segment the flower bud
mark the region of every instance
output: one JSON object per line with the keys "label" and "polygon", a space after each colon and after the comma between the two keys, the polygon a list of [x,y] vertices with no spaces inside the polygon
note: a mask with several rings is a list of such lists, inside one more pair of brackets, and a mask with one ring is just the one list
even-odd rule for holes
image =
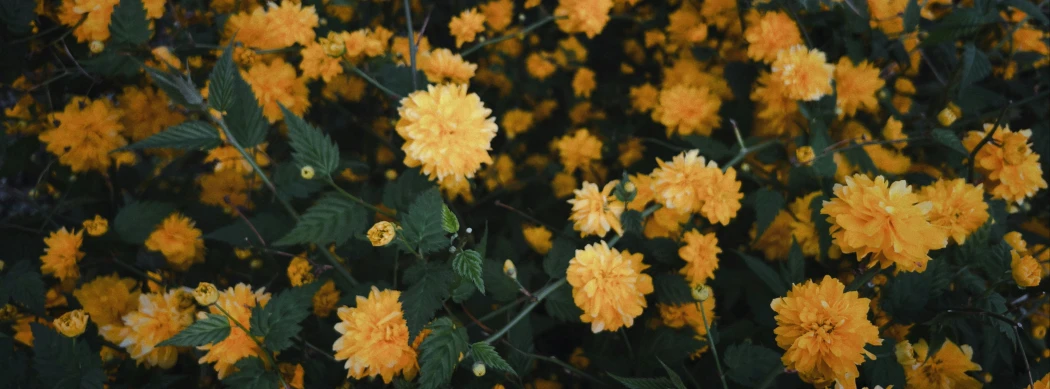
{"label": "flower bud", "polygon": [[346,47],[342,37],[334,32],[329,32],[326,38],[320,38],[319,42],[325,54],[326,55],[333,58],[340,58],[346,51]]}
{"label": "flower bud", "polygon": [[54,320],[53,324],[57,331],[66,336],[72,338],[80,335],[84,332],[90,316],[82,310],[74,310],[64,314],[60,317]]}
{"label": "flower bud", "polygon": [[692,289],[692,295],[694,300],[702,302],[708,300],[711,296],[711,288],[705,285],[698,285]]}
{"label": "flower bud", "polygon": [[938,113],[937,118],[940,124],[947,127],[956,121],[961,114],[961,109],[955,104],[950,102],[947,106]]}
{"label": "flower bud", "polygon": [[311,166],[305,166],[301,168],[301,174],[302,178],[308,180],[312,179],[315,175],[315,169]]}
{"label": "flower bud", "polygon": [[89,43],[89,48],[92,54],[98,54],[102,52],[105,48],[105,44],[101,41],[97,40],[94,40]]}
{"label": "flower bud", "polygon": [[202,281],[194,291],[193,296],[197,303],[202,306],[209,306],[215,303],[218,298],[218,291],[214,284]]}
{"label": "flower bud", "polygon": [[398,174],[396,171],[392,169],[387,169],[384,174],[386,179],[392,181],[398,178]]}
{"label": "flower bud", "polygon": [[481,377],[485,375],[486,373],[486,366],[484,363],[480,362],[475,362],[473,366],[472,367],[473,374],[477,377]]}
{"label": "flower bud", "polygon": [[236,257],[241,260],[247,259],[251,256],[252,252],[251,249],[247,248],[234,248],[234,252]]}
{"label": "flower bud", "polygon": [[517,273],[516,268],[513,262],[508,258],[504,263],[503,268],[503,272],[509,277],[516,280],[517,278]]}
{"label": "flower bud", "polygon": [[387,245],[397,236],[396,227],[393,223],[386,221],[381,221],[376,223],[368,230],[367,235],[368,238],[374,247],[379,247]]}
{"label": "flower bud", "polygon": [[796,149],[796,157],[799,163],[803,165],[811,165],[815,156],[814,150],[809,146],[801,146]]}
{"label": "flower bud", "polygon": [[108,220],[104,218],[99,215],[95,215],[95,218],[91,220],[85,220],[82,225],[89,235],[95,237],[101,236],[108,232]]}
{"label": "flower bud", "polygon": [[251,260],[250,264],[250,268],[254,270],[258,270],[259,269],[263,266],[263,261],[260,259],[256,258]]}

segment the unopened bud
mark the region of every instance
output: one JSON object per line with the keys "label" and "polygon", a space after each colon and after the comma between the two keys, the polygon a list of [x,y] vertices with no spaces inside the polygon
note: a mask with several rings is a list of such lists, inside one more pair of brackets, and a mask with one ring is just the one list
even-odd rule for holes
{"label": "unopened bud", "polygon": [[263,266],[263,261],[260,259],[256,258],[251,260],[250,264],[250,268],[254,270],[258,270],[259,269]]}
{"label": "unopened bud", "polygon": [[705,285],[698,285],[692,289],[692,295],[694,300],[702,302],[708,300],[711,296],[711,288]]}
{"label": "unopened bud", "polygon": [[475,362],[475,363],[472,368],[473,374],[477,377],[481,377],[485,375],[486,373],[486,366],[484,363],[480,362]]}
{"label": "unopened bud", "polygon": [[311,166],[305,166],[301,168],[301,175],[304,179],[308,180],[312,179],[315,175],[315,171],[313,167]]}
{"label": "unopened bud", "polygon": [[101,53],[105,48],[105,44],[103,42],[96,40],[89,42],[89,48],[92,53],[97,54]]}
{"label": "unopened bud", "polygon": [[958,118],[961,114],[961,109],[955,104],[950,102],[947,106],[938,113],[937,118],[940,124],[947,127],[954,123]]}
{"label": "unopened bud", "polygon": [[517,280],[517,273],[516,268],[513,262],[509,258],[504,262],[503,269],[504,274],[513,279]]}
{"label": "unopened bud", "polygon": [[194,291],[194,298],[199,305],[204,306],[208,306],[214,304],[218,298],[218,291],[214,284],[202,281]]}

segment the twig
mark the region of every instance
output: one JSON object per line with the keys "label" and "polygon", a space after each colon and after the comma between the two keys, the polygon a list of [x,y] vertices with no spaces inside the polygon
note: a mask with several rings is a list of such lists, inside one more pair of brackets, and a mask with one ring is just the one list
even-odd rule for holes
{"label": "twig", "polygon": [[[481,322],[492,318],[506,311],[511,309],[524,302],[527,301],[527,298],[522,297],[495,310],[478,318],[478,321]],[[476,323],[471,323],[466,325],[468,327]]]}
{"label": "twig", "polygon": [[706,333],[708,345],[712,352],[714,357],[721,381],[723,389],[729,389],[725,378],[725,374],[722,368],[716,346],[711,335],[711,331],[702,302],[698,301],[695,304],[697,305],[697,309],[700,311]]}
{"label": "twig", "polygon": [[491,328],[487,326],[476,318],[472,314],[467,308],[464,304],[460,304],[460,306],[464,312],[473,323],[477,325],[483,330],[488,333],[495,332]]}
{"label": "twig", "polygon": [[460,56],[465,57],[474,52],[479,50],[483,47],[501,42],[519,35],[523,36],[545,24],[555,20],[556,16],[550,15],[524,28],[522,31],[518,32],[509,33],[502,36],[484,41],[477,44],[462,52]]}
{"label": "twig", "polygon": [[327,179],[327,183],[339,192],[348,198],[357,203],[373,211],[383,215],[391,218],[395,217],[395,214],[377,207],[347,192],[340,187],[329,176]]}
{"label": "twig", "polygon": [[262,246],[267,246],[267,244],[259,232],[254,225],[237,207],[232,205],[227,195],[224,200],[231,208],[236,214],[239,217],[246,223],[259,241]]}
{"label": "twig", "polygon": [[418,90],[417,70],[416,53],[417,49],[418,49],[414,35],[411,11],[410,0],[403,0],[403,5],[405,9],[406,25],[408,32],[410,63],[411,79],[414,90]]}
{"label": "twig", "polygon": [[530,312],[538,306],[542,301],[544,299],[554,291],[567,283],[566,279],[562,278],[540,290],[536,295],[536,299],[528,305],[506,325],[494,334],[485,339],[483,342],[491,344],[505,334],[526,316]]}
{"label": "twig", "polygon": [[398,99],[404,98],[399,93],[394,92],[381,84],[376,80],[364,72],[356,66],[346,61],[343,62],[344,67],[350,68],[350,71],[361,77],[371,84],[387,94]]}
{"label": "twig", "polygon": [[975,167],[974,165],[976,157],[979,152],[993,137],[997,130],[1002,119],[1013,104],[1012,100],[1007,106],[1003,108],[999,115],[993,124],[991,129],[974,148],[970,153],[968,163],[967,182],[973,184],[975,177]]}

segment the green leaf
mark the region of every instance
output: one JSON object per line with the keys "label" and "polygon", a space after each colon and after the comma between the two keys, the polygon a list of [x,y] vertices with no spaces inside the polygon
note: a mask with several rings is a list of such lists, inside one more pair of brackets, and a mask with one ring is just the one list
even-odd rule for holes
{"label": "green leaf", "polygon": [[470,299],[477,290],[473,282],[465,278],[461,278],[458,283],[453,289],[451,296],[452,300],[456,303],[462,303]]}
{"label": "green leaf", "polygon": [[487,343],[483,342],[478,342],[471,345],[471,351],[475,360],[495,369],[517,375],[513,369],[496,351],[494,347]]}
{"label": "green leaf", "polygon": [[171,204],[151,201],[142,201],[129,204],[119,210],[113,221],[113,228],[125,242],[133,244],[142,244],[162,221],[175,211],[175,207]]}
{"label": "green leaf", "polygon": [[636,362],[642,372],[646,369],[655,369],[659,367],[659,361],[681,361],[704,346],[707,342],[695,339],[695,333],[692,329],[686,328],[676,330],[665,327],[652,330],[648,330],[644,332],[641,338],[636,344],[636,355],[645,356]]}
{"label": "green leaf", "polygon": [[725,355],[725,362],[728,368],[727,376],[733,381],[746,387],[757,387],[774,371],[783,371],[783,366],[780,359],[780,354],[768,348],[748,343],[729,345]]}
{"label": "green leaf", "polygon": [[442,227],[444,231],[450,234],[454,234],[458,232],[460,225],[458,218],[456,216],[446,204],[442,204]]}
{"label": "green leaf", "polygon": [[567,287],[561,287],[551,292],[544,301],[544,306],[548,314],[552,317],[561,321],[572,323],[578,323],[583,312],[575,303],[572,294],[571,288]]}
{"label": "green leaf", "polygon": [[203,319],[198,320],[172,337],[157,344],[156,347],[169,346],[196,347],[220,342],[228,337],[231,331],[230,322],[224,314],[209,314]]}
{"label": "green leaf", "polygon": [[763,281],[776,296],[784,296],[788,289],[774,270],[768,265],[762,261],[756,258],[734,249],[729,249],[744,260],[745,264],[750,269]]}
{"label": "green leaf", "polygon": [[942,43],[957,40],[964,37],[972,35],[977,32],[980,28],[986,24],[995,22],[999,17],[996,15],[986,15],[975,9],[967,8],[955,8],[951,13],[938,21],[934,28],[932,28],[928,35],[919,45],[923,48]]}
{"label": "green leaf", "polygon": [[904,33],[909,33],[915,31],[919,24],[921,12],[920,1],[909,1],[905,9],[903,17],[903,21]]}
{"label": "green leaf", "polygon": [[729,147],[719,141],[705,136],[695,135],[691,135],[683,138],[686,141],[694,148],[698,149],[701,155],[705,156],[709,160],[720,160],[734,155],[735,153],[731,151]]}
{"label": "green leaf", "polygon": [[792,238],[792,246],[790,250],[787,262],[782,271],[783,279],[787,284],[792,285],[804,282],[805,280],[805,259],[800,247],[796,241]]}
{"label": "green leaf", "polygon": [[383,204],[393,209],[400,211],[405,211],[420,194],[430,189],[434,186],[426,177],[420,174],[418,168],[413,168],[402,172],[394,182],[386,185],[383,195]]}
{"label": "green leaf", "polygon": [[826,216],[821,213],[824,201],[830,200],[826,195],[820,195],[811,200],[810,207],[812,213],[811,217],[816,229],[820,251],[820,258],[827,258],[832,242],[830,231],[831,225]]}
{"label": "green leaf", "polygon": [[215,148],[223,143],[216,128],[207,122],[199,121],[188,121],[170,127],[143,140],[125,147],[128,150],[136,150],[150,148],[170,148],[184,150],[201,150]]}
{"label": "green leaf", "polygon": [[473,250],[464,250],[459,252],[453,257],[452,266],[456,273],[472,282],[482,294],[485,294],[485,285],[482,276],[482,258],[480,254]]}
{"label": "green leaf", "polygon": [[361,234],[367,229],[365,211],[356,203],[340,194],[329,193],[320,199],[304,213],[291,231],[273,244],[280,246],[308,243],[322,244],[333,243],[340,245],[352,236]]}
{"label": "green leaf", "polygon": [[192,109],[199,107],[203,104],[203,98],[194,84],[188,77],[181,74],[169,72],[149,67],[144,67],[145,71],[159,88],[175,103]]}
{"label": "green leaf", "polygon": [[450,319],[443,317],[434,320],[428,327],[431,332],[422,342],[419,356],[420,368],[419,383],[421,389],[437,389],[448,385],[461,354],[466,352],[470,346],[467,342],[468,337],[465,328],[456,326]]}
{"label": "green leaf", "polygon": [[[409,68],[392,60],[382,59],[376,65],[373,69],[377,69],[373,76],[382,85],[401,96],[405,97],[417,89],[413,85],[412,78],[419,80],[426,80],[425,74],[418,70],[413,74]],[[408,60],[406,57],[405,61],[407,64]],[[423,83],[419,86],[425,86]]]}
{"label": "green leaf", "polygon": [[263,346],[272,352],[279,352],[293,345],[292,338],[302,330],[300,323],[311,313],[312,299],[322,282],[314,282],[307,285],[286,290],[270,301],[264,306],[257,306],[253,308],[249,327],[252,335],[263,337]]}
{"label": "green leaf", "polygon": [[675,372],[662,361],[657,358],[661,365],[664,369],[676,389],[686,389],[684,383],[681,379],[679,375]]}
{"label": "green leaf", "polygon": [[441,308],[442,304],[450,295],[450,288],[454,280],[454,273],[446,264],[430,262],[428,263],[418,263],[405,271],[405,281],[412,285],[401,294],[401,301],[410,333],[413,338],[419,333],[434,316],[435,312]]}
{"label": "green leaf", "polygon": [[[10,267],[0,280],[0,296],[6,296],[16,303],[24,307],[37,314],[43,314],[45,309],[45,285],[39,272],[35,271],[31,262],[27,260],[23,260],[16,263]],[[0,297],[0,303],[6,303],[7,297]]]}
{"label": "green leaf", "polygon": [[[831,144],[827,133],[827,125],[820,121],[810,120],[810,145],[818,156]],[[820,177],[833,177],[836,171],[837,167],[831,154],[816,158],[812,163],[812,168],[814,173]],[[805,106],[800,103],[800,107]]]}
{"label": "green leaf", "polygon": [[208,101],[209,107],[221,112],[226,110],[232,106],[234,97],[234,80],[238,74],[238,70],[232,59],[233,41],[225,47],[222,54],[213,68],[209,76],[208,95]]}
{"label": "green leaf", "polygon": [[655,294],[657,301],[666,304],[683,304],[696,302],[692,296],[692,291],[689,284],[684,277],[679,274],[660,273],[653,276],[653,282]]}
{"label": "green leaf", "polygon": [[6,27],[8,31],[16,35],[22,35],[31,32],[32,22],[35,17],[36,2],[32,0],[8,0],[4,1],[0,1],[0,19]]}
{"label": "green leaf", "polygon": [[[294,220],[281,211],[264,211],[249,219],[251,226],[240,218],[236,219],[230,224],[217,229],[205,235],[205,239],[221,241],[237,247],[258,246],[265,246],[269,242],[287,234]],[[265,242],[259,240],[260,235]]]}
{"label": "green leaf", "polygon": [[450,244],[442,227],[442,211],[444,204],[439,191],[435,189],[431,189],[417,197],[401,220],[403,236],[405,241],[412,247],[417,249],[420,254],[424,255],[436,252],[445,248]]}
{"label": "green leaf", "polygon": [[[1045,26],[1046,25],[1050,25],[1050,19],[1041,8],[1041,7],[1029,0],[1005,0],[997,3],[1001,5],[1012,6],[1025,13],[1031,19],[1035,19]],[[1040,2],[1043,7],[1047,4],[1041,2]]]}
{"label": "green leaf", "polygon": [[31,322],[30,326],[33,336],[34,368],[38,374],[38,378],[44,387],[50,388],[73,389],[102,389],[106,376],[101,367],[101,360],[97,351],[92,351],[87,342],[67,337],[40,323]]}
{"label": "green leaf", "polygon": [[664,377],[656,378],[633,378],[623,377],[610,373],[609,374],[610,376],[629,389],[668,389],[674,387],[675,384],[668,378]]}
{"label": "green leaf", "polygon": [[144,6],[141,0],[120,0],[120,3],[113,10],[111,19],[111,23],[109,27],[113,42],[118,43],[125,43],[131,45],[138,45],[148,42],[150,35],[149,22],[146,17]]}
{"label": "green leaf", "polygon": [[497,301],[506,302],[517,298],[519,294],[519,288],[515,282],[503,273],[502,268],[502,262],[494,260],[483,260],[483,279],[485,280],[488,296]]}
{"label": "green leaf", "polygon": [[780,193],[764,188],[762,188],[754,193],[753,197],[756,216],[756,224],[757,236],[761,236],[773,221],[785,204],[785,200]]}
{"label": "green leaf", "polygon": [[293,150],[292,156],[300,166],[310,166],[314,168],[316,173],[326,176],[329,176],[338,169],[340,158],[338,146],[333,142],[329,136],[288,110],[283,105],[280,106],[288,128],[289,143]]}
{"label": "green leaf", "polygon": [[[142,62],[133,56],[125,53],[115,47],[115,45],[109,45],[102,52],[92,57],[78,59],[83,68],[89,72],[109,77],[137,78],[143,68]],[[171,98],[176,104],[182,104],[183,97],[180,95]]]}
{"label": "green leaf", "polygon": [[930,136],[937,142],[947,147],[952,150],[960,153],[964,155],[969,155],[969,153],[960,140],[952,131],[945,129],[933,129]]}
{"label": "green leaf", "polygon": [[972,42],[966,44],[963,51],[961,68],[960,93],[966,90],[965,87],[982,80],[991,74],[992,70],[991,64],[986,54],[976,48]]}
{"label": "green leaf", "polygon": [[574,258],[576,249],[574,242],[568,238],[558,237],[553,243],[551,248],[546,255],[543,261],[543,268],[547,275],[555,279],[565,277],[569,262]]}
{"label": "green leaf", "polygon": [[265,139],[269,125],[267,119],[263,116],[263,112],[250,85],[244,80],[239,72],[234,71],[232,75],[232,97],[224,115],[225,121],[230,132],[243,148],[250,148],[262,143]]}
{"label": "green leaf", "polygon": [[279,378],[276,372],[267,370],[261,359],[254,357],[249,357],[237,361],[235,365],[236,371],[225,378],[222,382],[228,387],[238,389],[269,389],[278,388],[281,386]]}

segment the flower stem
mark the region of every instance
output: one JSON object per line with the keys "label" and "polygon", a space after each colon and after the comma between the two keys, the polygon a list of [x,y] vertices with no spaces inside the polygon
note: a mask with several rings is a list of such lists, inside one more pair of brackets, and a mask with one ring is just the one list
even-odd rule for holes
{"label": "flower stem", "polygon": [[395,214],[385,210],[379,208],[365,201],[360,198],[349,193],[340,187],[329,177],[326,182],[332,186],[332,187],[345,196],[355,202],[373,211],[392,218],[395,217]]}
{"label": "flower stem", "polygon": [[523,36],[545,24],[557,19],[552,15],[544,18],[526,27],[520,32],[511,33],[479,43],[462,52],[460,56],[465,57],[474,52],[477,51],[486,46],[498,43],[517,36]]}
{"label": "flower stem", "polygon": [[567,283],[566,279],[562,278],[547,286],[535,293],[535,299],[520,312],[506,325],[494,334],[493,334],[484,340],[485,343],[491,343],[497,340],[505,334],[526,316],[548,296],[557,289]]}
{"label": "flower stem", "polygon": [[257,338],[251,334],[248,328],[247,328],[218,304],[214,304],[214,306],[239,328],[244,331],[245,335],[252,339],[255,344],[260,348],[263,354],[274,370],[277,374],[278,378],[282,384],[282,388],[289,388],[289,385],[285,381],[283,377],[280,373],[275,359],[268,349],[267,350]]}
{"label": "flower stem", "polygon": [[723,166],[723,171],[727,171],[731,167],[739,163],[749,154],[753,152],[759,151],[775,144],[779,142],[775,140],[768,140],[753,146],[749,147],[742,147],[739,153],[732,159]]}
{"label": "flower stem", "polygon": [[979,152],[993,137],[997,130],[1002,119],[1013,104],[1012,102],[1005,107],[1004,107],[993,124],[991,129],[972,150],[969,156],[968,167],[967,166],[968,174],[967,181],[973,184],[975,177],[975,167],[974,165],[976,157]]}
{"label": "flower stem", "polygon": [[344,65],[352,72],[361,77],[371,84],[390,96],[400,99],[404,97],[384,86],[359,68],[348,61],[344,61]]}
{"label": "flower stem", "polygon": [[413,23],[411,13],[410,0],[403,0],[403,6],[405,9],[406,25],[408,33],[411,79],[414,90],[418,90],[417,67],[416,52],[418,48],[414,38]]}
{"label": "flower stem", "polygon": [[714,343],[710,328],[702,302],[696,302],[697,308],[700,311],[706,334],[708,344],[713,354],[722,384],[723,389],[728,389],[728,387],[717,350],[717,348]]}

